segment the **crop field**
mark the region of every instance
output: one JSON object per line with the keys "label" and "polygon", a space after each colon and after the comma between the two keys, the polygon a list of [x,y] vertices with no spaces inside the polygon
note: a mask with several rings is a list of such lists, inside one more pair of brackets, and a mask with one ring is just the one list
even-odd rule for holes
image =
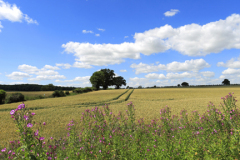
{"label": "crop field", "polygon": [[[164,108],[166,105],[171,108],[171,116],[176,115],[180,118],[180,111],[186,109],[190,120],[191,112],[197,110],[201,115],[207,111],[210,100],[221,112],[222,108],[218,105],[223,102],[222,97],[231,92],[234,92],[234,97],[240,97],[240,88],[236,87],[222,88],[218,88],[167,88],[124,90],[103,90],[90,92],[73,96],[56,98],[42,99],[24,102],[27,108],[36,114],[33,121],[40,122],[46,122],[46,125],[41,133],[44,137],[49,138],[51,137],[58,138],[66,136],[68,132],[66,129],[68,122],[73,119],[80,123],[82,114],[87,109],[91,109],[97,106],[101,109],[104,104],[108,104],[114,115],[117,115],[120,111],[125,115],[127,108],[127,103],[132,102],[136,110],[135,113],[136,121],[141,118],[144,118],[144,122],[148,124],[155,118],[160,118],[160,110]],[[12,109],[16,109],[20,102],[16,103],[0,105],[0,146],[6,146],[10,141],[19,139],[16,132],[17,128],[14,123],[14,122],[9,113]],[[129,99],[126,101],[124,100],[130,95]],[[33,130],[38,129],[33,127]],[[236,103],[238,109],[238,103]]]}
{"label": "crop field", "polygon": [[[32,97],[36,97],[42,95],[40,96],[44,96],[44,93],[46,97],[52,95],[53,91],[6,91],[6,94],[19,93],[21,93],[25,96]],[[72,92],[71,90],[69,93]]]}

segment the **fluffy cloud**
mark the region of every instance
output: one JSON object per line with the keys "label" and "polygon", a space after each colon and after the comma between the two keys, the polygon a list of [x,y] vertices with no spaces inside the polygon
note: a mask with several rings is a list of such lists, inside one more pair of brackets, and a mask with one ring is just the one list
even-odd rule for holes
{"label": "fluffy cloud", "polygon": [[218,67],[222,67],[235,68],[240,68],[240,57],[238,57],[238,61],[233,61],[236,59],[234,58],[233,58],[227,61],[225,65],[223,62],[218,62],[217,65]]}
{"label": "fluffy cloud", "polygon": [[38,75],[58,75],[59,73],[55,71],[51,70],[47,70],[43,71],[39,71],[34,74]]}
{"label": "fluffy cloud", "polygon": [[55,67],[50,65],[46,65],[42,68],[52,70],[61,70],[59,68],[55,66]]}
{"label": "fluffy cloud", "polygon": [[97,37],[101,35],[99,34],[95,34],[96,37],[97,35]]}
{"label": "fluffy cloud", "polygon": [[82,29],[82,33],[94,33],[94,32],[90,30],[91,31],[83,30]]}
{"label": "fluffy cloud", "polygon": [[71,65],[67,63],[65,64],[61,63],[61,64],[56,63],[56,66],[63,66],[64,69],[68,69],[72,66]]}
{"label": "fluffy cloud", "polygon": [[27,80],[32,81],[37,81],[48,80],[61,79],[65,79],[67,78],[63,75],[49,75],[51,76],[47,75],[40,75],[35,78],[30,78]]}
{"label": "fluffy cloud", "polygon": [[61,44],[67,54],[73,53],[77,57],[77,61],[83,62],[83,64],[99,66],[114,64],[119,64],[125,61],[124,58],[136,59],[140,59],[140,53],[146,55],[150,55],[156,53],[164,52],[170,49],[175,50],[179,52],[184,55],[193,56],[205,56],[211,53],[218,53],[225,49],[240,49],[240,14],[233,14],[224,20],[221,20],[208,23],[204,25],[192,24],[185,25],[178,28],[173,28],[172,26],[168,25],[146,31],[142,33],[135,33],[134,37],[135,41],[134,43],[130,42],[126,42],[119,44],[96,44],[73,42],[69,42],[65,44]]}
{"label": "fluffy cloud", "polygon": [[[11,6],[12,5],[6,2],[6,4],[4,1],[0,0],[0,20],[2,20],[6,19],[12,22],[22,22],[22,18],[23,19],[28,23],[33,23],[38,24],[38,22],[37,21],[30,18],[27,14],[23,14],[19,8],[14,4]],[[1,23],[0,24],[0,28],[2,28]]]}
{"label": "fluffy cloud", "polygon": [[191,60],[186,60],[184,63],[178,62],[175,61],[166,65],[160,64],[156,66],[157,65],[150,65],[142,63],[137,64],[133,64],[129,67],[134,68],[135,68],[136,71],[135,74],[146,73],[154,72],[158,72],[160,70],[165,70],[169,72],[177,72],[192,71],[197,72],[200,70],[210,66],[206,61],[202,59],[198,59],[194,60],[193,59]]}
{"label": "fluffy cloud", "polygon": [[84,63],[79,62],[75,62],[73,65],[73,67],[78,68],[83,68],[88,69],[93,67],[89,65]]}
{"label": "fluffy cloud", "polygon": [[[25,72],[29,74],[37,74],[37,76],[40,72],[40,74],[43,73],[47,73],[45,74],[50,73],[54,73],[52,70],[59,70],[59,68],[55,66],[47,65],[46,65],[41,69],[39,69],[35,66],[34,66],[23,64],[24,65],[19,65],[18,68],[19,70]],[[54,72],[56,73],[58,72]],[[50,70],[47,70],[48,69]]]}
{"label": "fluffy cloud", "polygon": [[204,72],[199,72],[205,77],[214,77],[215,75],[215,73],[214,72],[206,71]]}
{"label": "fluffy cloud", "polygon": [[19,70],[30,74],[34,74],[40,70],[37,68],[37,67],[29,65],[23,64],[24,65],[19,65],[18,68]]}
{"label": "fluffy cloud", "polygon": [[65,80],[63,81],[59,80],[54,81],[56,82],[81,82],[85,83],[89,82],[90,76],[87,76],[83,77],[77,77],[72,80]]}
{"label": "fluffy cloud", "polygon": [[168,16],[173,16],[180,11],[176,9],[171,9],[171,10],[164,13],[165,16],[170,17]]}
{"label": "fluffy cloud", "polygon": [[120,70],[120,72],[127,72],[127,70]]}
{"label": "fluffy cloud", "polygon": [[105,30],[106,29],[102,29],[98,28],[98,30],[104,32]]}
{"label": "fluffy cloud", "polygon": [[23,78],[31,77],[29,74],[21,72],[12,72],[11,74],[7,75],[6,75],[9,79],[16,80],[23,80]]}
{"label": "fluffy cloud", "polygon": [[145,77],[149,79],[178,79],[187,78],[191,78],[195,75],[190,74],[192,73],[185,72],[180,74],[176,73],[168,73],[166,76],[166,77],[162,74],[151,73],[146,75]]}

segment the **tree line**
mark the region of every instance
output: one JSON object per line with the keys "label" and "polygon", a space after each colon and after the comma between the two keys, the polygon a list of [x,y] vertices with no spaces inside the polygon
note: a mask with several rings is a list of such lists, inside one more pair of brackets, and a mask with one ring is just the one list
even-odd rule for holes
{"label": "tree line", "polygon": [[64,90],[73,90],[77,88],[75,87],[67,87],[55,86],[52,84],[45,85],[31,84],[23,84],[7,85],[1,85],[0,83],[0,89],[7,91],[47,91]]}

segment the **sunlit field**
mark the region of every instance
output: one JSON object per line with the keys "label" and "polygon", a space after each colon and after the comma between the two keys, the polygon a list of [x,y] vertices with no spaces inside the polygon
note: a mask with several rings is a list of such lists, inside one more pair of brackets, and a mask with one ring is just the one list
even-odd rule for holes
{"label": "sunlit field", "polygon": [[[73,96],[29,101],[24,102],[27,109],[36,114],[30,118],[29,122],[23,119],[23,124],[28,125],[31,121],[32,127],[27,127],[26,132],[33,133],[39,130],[39,136],[44,137],[44,140],[34,141],[34,139],[30,142],[39,143],[43,146],[40,153],[39,145],[33,146],[31,154],[36,155],[36,158],[41,157],[46,160],[49,157],[57,159],[63,159],[67,157],[70,159],[130,159],[134,158],[139,159],[156,159],[160,158],[165,159],[190,159],[223,158],[233,159],[238,157],[240,152],[238,151],[239,141],[237,132],[239,125],[237,109],[239,109],[237,101],[236,108],[232,105],[226,104],[224,106],[226,110],[231,105],[231,112],[223,109],[220,104],[224,104],[223,100],[228,98],[237,100],[240,95],[240,88],[222,88],[162,88],[146,89],[124,90],[116,90],[96,91]],[[3,149],[2,154],[6,154],[4,148],[9,146],[9,141],[20,139],[19,135],[26,136],[15,131],[20,127],[15,125],[13,118],[11,118],[10,111],[17,108],[22,103],[8,104],[0,105],[0,126],[1,130],[0,143],[0,149]],[[49,145],[57,147],[54,151],[50,149]],[[23,150],[18,155],[24,155]],[[40,133],[39,126],[43,127]],[[178,116],[172,120],[173,115]],[[61,141],[54,141],[61,138]],[[125,101],[129,94],[129,99]],[[22,141],[20,144],[28,142]],[[20,112],[22,114],[26,115],[26,113]],[[169,107],[171,112],[168,112]]]}

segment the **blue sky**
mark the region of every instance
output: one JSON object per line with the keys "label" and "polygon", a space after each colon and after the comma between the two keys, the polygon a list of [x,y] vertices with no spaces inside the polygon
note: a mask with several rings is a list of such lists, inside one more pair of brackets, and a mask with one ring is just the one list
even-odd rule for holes
{"label": "blue sky", "polygon": [[90,77],[95,71],[106,68],[114,70],[117,76],[121,76],[125,78],[128,86],[136,87],[140,85],[144,87],[156,85],[161,86],[170,86],[187,82],[191,85],[220,84],[225,78],[229,79],[231,84],[240,83],[240,17],[240,0],[201,0],[197,1],[187,0],[120,0],[62,0],[54,1],[44,0],[38,1],[0,0],[0,84],[40,84],[45,85],[51,83],[57,86],[69,86],[82,87],[91,86]]}

